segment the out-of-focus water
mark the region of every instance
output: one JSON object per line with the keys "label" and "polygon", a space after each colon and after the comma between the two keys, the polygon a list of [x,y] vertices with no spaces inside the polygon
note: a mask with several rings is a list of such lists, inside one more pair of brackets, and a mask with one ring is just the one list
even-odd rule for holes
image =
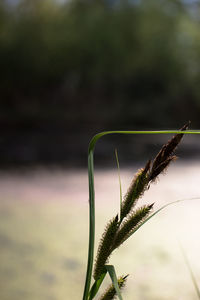
{"label": "out-of-focus water", "polygon": [[[38,170],[22,173],[0,173],[0,286],[1,300],[25,299],[32,300],[61,300],[66,299],[75,300],[81,299],[84,285],[87,258],[88,236],[88,195],[87,170]],[[200,161],[181,164],[178,160],[163,177],[163,174],[157,183],[152,185],[138,204],[150,203],[155,202],[155,209],[173,200],[199,197],[199,200],[188,200],[167,208],[147,223],[111,257],[110,263],[115,265],[118,275],[129,274],[127,285],[124,291],[124,299],[129,300],[176,300],[197,299],[189,274],[179,247],[179,240],[186,252],[192,268],[200,287],[200,262],[199,258],[200,246]],[[98,241],[107,221],[119,211],[119,188],[117,170],[96,170],[95,175],[96,201],[96,240]],[[121,169],[121,177],[124,194],[136,170],[136,169]]]}

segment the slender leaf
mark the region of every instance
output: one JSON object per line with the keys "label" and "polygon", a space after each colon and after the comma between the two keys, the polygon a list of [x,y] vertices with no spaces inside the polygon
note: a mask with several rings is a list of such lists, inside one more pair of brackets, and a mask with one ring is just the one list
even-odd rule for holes
{"label": "slender leaf", "polygon": [[105,270],[101,275],[99,279],[95,281],[89,293],[89,300],[92,300],[94,298],[98,291],[107,273],[107,269],[105,267]]}
{"label": "slender leaf", "polygon": [[193,283],[195,289],[198,297],[199,300],[200,298],[200,290],[199,288],[194,274],[189,261],[185,252],[181,244],[180,243],[179,241],[179,246],[181,251],[186,265],[190,274],[191,279]]}
{"label": "slender leaf", "polygon": [[122,187],[121,183],[120,170],[118,155],[117,149],[115,149],[115,155],[117,164],[118,172],[119,183],[120,191],[120,221],[121,219],[121,215],[122,201]]}
{"label": "slender leaf", "polygon": [[88,300],[91,281],[92,276],[92,272],[94,256],[95,233],[95,199],[94,178],[94,157],[93,159],[94,151],[90,148],[88,155],[88,172],[89,192],[89,236],[88,255],[87,270],[86,274],[85,285],[84,289],[83,300]]}
{"label": "slender leaf", "polygon": [[120,300],[123,300],[121,294],[119,287],[117,278],[114,266],[112,265],[105,265],[105,267],[107,270],[109,274],[112,281],[113,285],[115,288],[117,295]]}

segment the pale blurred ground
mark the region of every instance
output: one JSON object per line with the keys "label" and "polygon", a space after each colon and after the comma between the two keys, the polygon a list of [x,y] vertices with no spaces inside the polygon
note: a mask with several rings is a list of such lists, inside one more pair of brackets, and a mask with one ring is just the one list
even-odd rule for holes
{"label": "pale blurred ground", "polygon": [[[0,300],[77,300],[82,299],[86,268],[88,241],[88,197],[87,170],[74,171],[36,169],[34,172],[0,173]],[[143,227],[112,256],[110,263],[115,264],[118,275],[129,274],[127,286],[123,294],[125,300],[198,300],[177,241],[179,239],[186,252],[200,287],[200,200],[193,200],[180,203],[170,207],[156,216]],[[160,180],[147,191],[141,203],[155,202],[155,209],[170,201],[200,196],[200,161],[182,163],[178,161],[170,167],[166,175],[160,176]],[[118,212],[119,204],[119,190],[117,170],[96,170],[95,175],[97,227],[97,241],[107,220]],[[137,168],[121,169],[121,177],[124,193]]]}

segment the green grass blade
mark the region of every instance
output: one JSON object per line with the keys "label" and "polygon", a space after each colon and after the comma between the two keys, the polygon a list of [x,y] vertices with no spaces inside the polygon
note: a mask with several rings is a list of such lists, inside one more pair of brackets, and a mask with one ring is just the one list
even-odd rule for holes
{"label": "green grass blade", "polygon": [[92,300],[94,298],[98,291],[107,273],[107,269],[105,267],[105,272],[103,272],[98,280],[94,282],[94,283],[89,293],[89,300]]}
{"label": "green grass blade", "polygon": [[117,295],[120,300],[123,300],[121,294],[119,287],[117,278],[114,266],[112,265],[105,265],[105,267],[107,270],[109,274],[112,281],[113,285],[115,288]]}
{"label": "green grass blade", "polygon": [[[95,135],[91,140],[89,146],[89,153],[91,149],[93,152],[95,147],[95,146],[98,140],[104,136],[106,135],[115,134],[129,135],[130,134],[138,135],[140,134],[144,135],[153,134],[174,134],[183,133],[182,131],[178,130],[166,130],[148,131],[124,131],[118,130],[120,131],[107,131],[101,132]],[[184,136],[186,134],[200,134],[200,130],[185,130],[184,132]]]}
{"label": "green grass blade", "polygon": [[88,159],[88,171],[89,191],[89,238],[88,255],[88,259],[86,276],[84,292],[83,296],[83,300],[88,300],[90,287],[92,275],[93,262],[94,258],[94,253],[95,233],[95,201],[94,180],[94,170],[93,153],[93,149],[89,150]]}
{"label": "green grass blade", "polygon": [[118,155],[117,149],[115,149],[115,155],[117,164],[118,174],[119,181],[120,193],[120,221],[121,219],[121,214],[122,200],[122,187],[121,183],[120,170]]}
{"label": "green grass blade", "polygon": [[185,252],[181,244],[180,243],[179,241],[179,246],[181,251],[186,265],[190,274],[191,279],[193,284],[196,291],[196,293],[198,297],[199,300],[200,298],[200,290],[199,288],[194,274],[189,261]]}
{"label": "green grass blade", "polygon": [[[98,140],[102,137],[109,134],[145,134],[172,134],[183,133],[179,130],[162,130],[158,131],[107,131],[96,134],[91,140],[89,144],[88,151],[88,168],[89,190],[89,207],[90,211],[89,216],[89,237],[88,256],[87,269],[83,296],[83,300],[88,300],[91,281],[94,255],[95,230],[95,204],[94,181],[94,163],[93,158],[95,146]],[[200,134],[200,130],[186,130],[185,132],[184,130],[184,135],[187,134]]]}

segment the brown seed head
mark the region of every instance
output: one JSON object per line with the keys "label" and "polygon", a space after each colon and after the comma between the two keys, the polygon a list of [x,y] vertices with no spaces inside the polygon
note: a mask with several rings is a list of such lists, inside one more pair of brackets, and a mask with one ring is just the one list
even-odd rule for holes
{"label": "brown seed head", "polygon": [[[171,140],[167,141],[169,142],[163,146],[155,158],[152,165],[151,171],[149,177],[149,181],[153,181],[159,174],[163,172],[165,168],[169,165],[169,163],[175,159],[175,157],[173,154],[176,148],[180,142],[184,134],[183,133],[179,133],[174,136],[173,136]],[[190,123],[189,121],[188,123],[183,126],[180,130],[181,131],[183,131],[187,129]]]}

